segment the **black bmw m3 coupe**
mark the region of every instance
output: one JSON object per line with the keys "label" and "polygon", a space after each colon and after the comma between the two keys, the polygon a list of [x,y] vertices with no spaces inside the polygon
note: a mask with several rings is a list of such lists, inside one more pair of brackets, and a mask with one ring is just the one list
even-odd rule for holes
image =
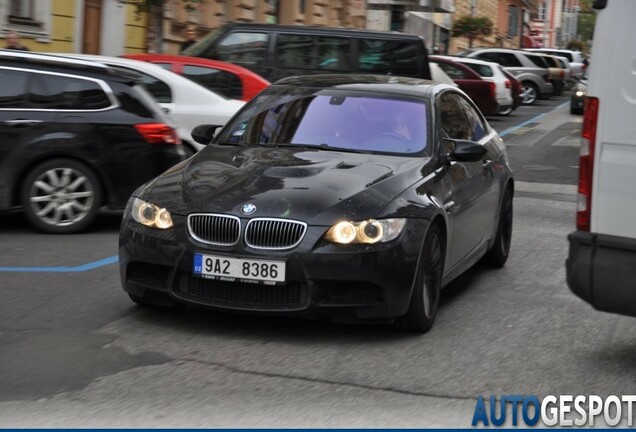
{"label": "black bmw m3 coupe", "polygon": [[462,90],[426,80],[384,76],[350,75],[321,75],[289,78],[270,86],[251,101],[217,134],[213,125],[202,125],[193,132],[193,138],[208,147],[138,189],[127,203],[120,235],[120,269],[123,288],[139,304],[188,304],[220,310],[329,317],[335,320],[374,320],[399,321],[407,330],[428,332],[435,319],[442,287],[479,261],[502,267],[508,257],[512,228],[513,178],[503,142]]}

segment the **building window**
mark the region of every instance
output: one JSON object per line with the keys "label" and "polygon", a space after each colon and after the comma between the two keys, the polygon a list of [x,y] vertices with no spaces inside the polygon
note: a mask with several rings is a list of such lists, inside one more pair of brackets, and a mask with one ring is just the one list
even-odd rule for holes
{"label": "building window", "polygon": [[38,0],[0,0],[0,13],[1,21],[0,25],[7,31],[14,31],[20,34],[21,37],[36,38],[42,42],[46,41],[50,37],[51,9],[51,2]]}
{"label": "building window", "polygon": [[508,29],[508,37],[516,37],[518,33],[519,24],[518,17],[519,16],[517,7],[513,5],[509,6]]}
{"label": "building window", "polygon": [[10,0],[9,9],[9,22],[15,24],[40,26],[41,23],[38,22],[35,13],[35,7],[34,0]]}
{"label": "building window", "polygon": [[541,3],[539,4],[538,13],[538,19],[544,21],[545,21],[546,17],[546,7],[545,3]]}

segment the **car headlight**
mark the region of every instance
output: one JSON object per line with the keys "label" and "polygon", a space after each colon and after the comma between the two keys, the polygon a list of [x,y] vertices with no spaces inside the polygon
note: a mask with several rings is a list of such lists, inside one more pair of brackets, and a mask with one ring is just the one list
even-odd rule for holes
{"label": "car headlight", "polygon": [[387,242],[393,240],[399,236],[405,225],[406,219],[396,219],[386,219],[378,220],[372,219],[361,221],[341,221],[331,227],[325,235],[325,239],[331,242],[341,244],[357,244],[364,243],[371,244],[379,242]]}
{"label": "car headlight", "polygon": [[585,95],[585,92],[581,91],[576,91],[576,95],[577,97],[581,97]]}
{"label": "car headlight", "polygon": [[154,227],[160,229],[168,229],[173,227],[173,224],[171,216],[168,210],[164,208],[161,208],[151,203],[142,200],[138,198],[134,198],[131,210],[131,217],[137,222],[150,227]]}

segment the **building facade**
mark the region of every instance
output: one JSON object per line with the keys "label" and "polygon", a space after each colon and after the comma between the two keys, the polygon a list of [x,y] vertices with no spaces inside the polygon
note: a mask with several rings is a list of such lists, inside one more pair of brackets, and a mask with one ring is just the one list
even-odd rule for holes
{"label": "building facade", "polygon": [[145,51],[145,39],[146,29],[145,16],[137,14],[134,7],[119,0],[0,0],[1,39],[5,39],[8,32],[14,32],[19,35],[21,43],[32,51],[70,53],[82,53],[112,55],[119,55],[124,53]]}

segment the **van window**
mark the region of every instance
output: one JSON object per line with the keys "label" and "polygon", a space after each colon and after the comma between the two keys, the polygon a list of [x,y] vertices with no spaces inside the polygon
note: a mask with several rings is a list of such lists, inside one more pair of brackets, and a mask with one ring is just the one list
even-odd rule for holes
{"label": "van window", "polygon": [[349,63],[350,41],[346,38],[305,35],[280,34],[277,38],[277,62],[279,67],[288,68],[311,69],[334,71],[349,71],[350,67]]}
{"label": "van window", "polygon": [[266,57],[268,36],[264,33],[242,32],[231,33],[227,38],[220,41],[217,47],[217,54],[216,58],[223,61],[234,63],[245,66],[254,66],[264,64]]}
{"label": "van window", "polygon": [[409,76],[419,76],[418,63],[418,57],[423,54],[418,51],[418,44],[411,42],[392,40],[373,40],[361,39],[359,44],[358,63],[359,71],[363,72]]}

